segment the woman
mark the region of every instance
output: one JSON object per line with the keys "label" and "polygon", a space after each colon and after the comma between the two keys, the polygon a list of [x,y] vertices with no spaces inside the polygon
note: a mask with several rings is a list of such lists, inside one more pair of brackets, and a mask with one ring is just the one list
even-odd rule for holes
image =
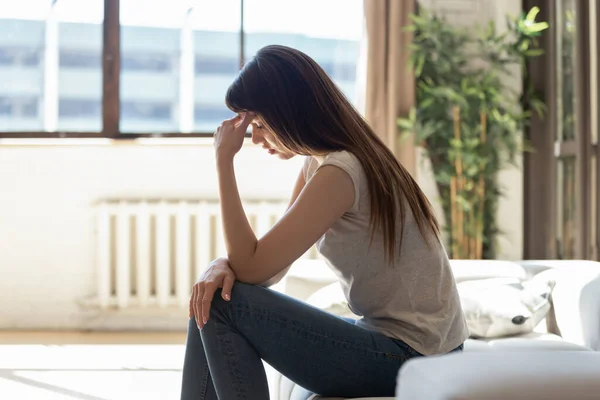
{"label": "woman", "polygon": [[[261,49],[240,73],[227,92],[227,106],[239,115],[222,123],[214,136],[224,234],[228,258],[215,260],[194,288],[190,302],[190,320],[183,374],[182,399],[268,399],[268,389],[262,359],[306,390],[295,392],[296,399],[306,399],[311,392],[326,396],[358,397],[393,396],[397,372],[409,358],[459,351],[468,335],[456,287],[432,207],[409,173],[402,167],[316,62],[302,52],[282,46],[269,46]],[[283,160],[302,155],[307,158],[298,176],[287,212],[263,238],[256,238],[244,212],[235,179],[234,156],[240,150],[248,127],[252,128],[252,141]],[[290,265],[315,243],[338,277],[352,311],[362,318],[355,321],[342,319],[266,288],[282,278]]]}

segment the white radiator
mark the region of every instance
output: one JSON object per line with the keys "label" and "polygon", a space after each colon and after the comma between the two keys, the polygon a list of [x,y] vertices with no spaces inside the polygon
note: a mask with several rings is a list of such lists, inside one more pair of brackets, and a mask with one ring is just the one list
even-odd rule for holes
{"label": "white radiator", "polygon": [[[103,201],[96,206],[96,223],[97,303],[103,309],[112,308],[187,307],[192,286],[213,259],[226,255],[220,218],[218,201],[123,201]],[[286,202],[248,201],[243,204],[255,233],[259,237],[268,231],[285,211]],[[314,249],[305,256],[314,255]]]}

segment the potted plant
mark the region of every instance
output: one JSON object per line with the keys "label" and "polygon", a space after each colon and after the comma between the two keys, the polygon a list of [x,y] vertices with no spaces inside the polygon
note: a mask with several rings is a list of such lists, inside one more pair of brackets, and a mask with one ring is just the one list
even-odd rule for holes
{"label": "potted plant", "polygon": [[[528,60],[543,54],[536,40],[549,24],[535,21],[539,8],[533,8],[528,13],[515,18],[507,18],[507,31],[498,34],[494,21],[476,29],[456,28],[441,17],[422,9],[412,17],[412,24],[406,28],[414,32],[411,60],[416,79],[416,105],[408,117],[398,119],[398,125],[403,134],[414,133],[416,142],[425,150],[431,162],[446,221],[445,225],[450,243],[448,247],[453,258],[494,258],[498,230],[497,217],[498,202],[501,192],[497,178],[498,172],[515,162],[518,153],[528,149],[523,134],[532,112],[543,113],[544,104],[529,82],[526,66]],[[523,91],[510,86],[510,75],[520,68],[525,83]]]}

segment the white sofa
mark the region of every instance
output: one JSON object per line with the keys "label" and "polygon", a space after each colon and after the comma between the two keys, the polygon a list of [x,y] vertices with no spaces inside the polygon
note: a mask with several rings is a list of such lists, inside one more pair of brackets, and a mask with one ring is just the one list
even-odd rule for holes
{"label": "white sofa", "polygon": [[[557,351],[569,352],[600,351],[600,262],[570,260],[524,261],[514,262],[491,260],[452,260],[452,268],[457,283],[484,279],[503,278],[516,278],[523,282],[536,278],[551,279],[554,283],[551,299],[551,308],[543,322],[533,332],[521,335],[483,340],[468,339],[465,345],[465,353],[493,352],[488,357],[498,357],[497,352],[522,352],[542,354]],[[348,311],[338,305],[344,302],[340,291],[327,291],[329,298],[310,298],[313,294],[335,282],[335,276],[331,273],[323,273],[327,268],[321,261],[311,260],[300,260],[291,270],[286,279],[277,289],[290,295],[318,306],[328,306],[329,311],[342,314]],[[286,378],[275,372],[271,371],[272,400],[289,400],[294,384]],[[438,357],[419,359],[418,365],[429,362],[439,362]],[[379,400],[391,400],[394,398],[379,398]],[[426,364],[420,370],[427,370]],[[318,396],[314,399],[326,400]],[[461,353],[453,356],[460,357]]]}

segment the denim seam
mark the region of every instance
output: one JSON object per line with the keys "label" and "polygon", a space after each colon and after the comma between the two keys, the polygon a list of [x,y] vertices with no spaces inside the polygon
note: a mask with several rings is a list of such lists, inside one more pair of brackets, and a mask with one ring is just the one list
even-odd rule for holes
{"label": "denim seam", "polygon": [[209,368],[204,368],[204,369],[201,382],[201,392],[205,398],[207,395],[208,388],[210,376]]}
{"label": "denim seam", "polygon": [[228,335],[217,335],[219,341],[222,345],[226,354],[226,358],[228,361],[229,370],[233,378],[236,380],[235,385],[231,385],[236,389],[236,396],[239,400],[243,400],[247,398],[247,394],[243,388],[244,387],[242,374],[240,372],[233,361],[236,356],[236,353],[230,340]]}

